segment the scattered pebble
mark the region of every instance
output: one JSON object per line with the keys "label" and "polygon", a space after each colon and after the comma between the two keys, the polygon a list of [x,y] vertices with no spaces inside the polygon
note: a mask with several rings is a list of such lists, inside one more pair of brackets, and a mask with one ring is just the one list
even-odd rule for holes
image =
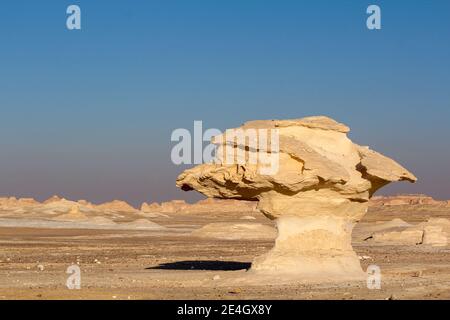
{"label": "scattered pebble", "polygon": [[238,288],[236,288],[231,290],[227,293],[234,294],[238,294],[242,292],[242,289]]}
{"label": "scattered pebble", "polygon": [[215,275],[213,278],[213,280],[220,280],[221,277],[219,275]]}
{"label": "scattered pebble", "polygon": [[45,268],[44,267],[42,264],[38,264],[37,267],[38,270],[40,271],[44,271]]}

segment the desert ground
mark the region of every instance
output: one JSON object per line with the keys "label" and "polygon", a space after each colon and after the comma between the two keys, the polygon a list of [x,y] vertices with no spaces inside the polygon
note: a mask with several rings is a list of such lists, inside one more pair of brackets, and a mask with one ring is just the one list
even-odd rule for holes
{"label": "desert ground", "polygon": [[[427,196],[416,195],[395,197],[377,197],[372,200],[369,211],[353,230],[352,244],[359,257],[363,270],[373,263],[381,268],[381,289],[368,289],[364,281],[311,283],[296,279],[260,279],[247,272],[253,259],[271,249],[276,235],[275,225],[255,208],[256,204],[229,200],[204,200],[194,204],[176,201],[159,204],[143,204],[140,209],[135,209],[123,202],[117,201],[97,206],[85,201],[71,201],[54,197],[42,203],[29,199],[0,198],[0,299],[450,299],[450,247],[448,243],[450,206],[448,202],[434,200]],[[81,290],[71,290],[66,287],[67,267],[78,264],[81,270]]]}

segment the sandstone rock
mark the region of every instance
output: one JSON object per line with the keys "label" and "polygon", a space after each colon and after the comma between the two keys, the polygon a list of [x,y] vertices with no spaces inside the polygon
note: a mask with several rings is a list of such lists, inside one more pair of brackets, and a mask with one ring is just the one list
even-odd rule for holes
{"label": "sandstone rock", "polygon": [[187,207],[189,205],[183,200],[171,200],[173,201],[165,202],[161,203],[161,212],[166,213],[175,213],[180,211]]}
{"label": "sandstone rock", "polygon": [[95,209],[95,205],[90,202],[89,202],[85,200],[78,200],[77,203],[82,207],[88,209],[93,210]]}
{"label": "sandstone rock", "polygon": [[51,197],[43,202],[43,204],[49,204],[54,202],[58,202],[64,199],[59,197],[60,196],[55,195]]}
{"label": "sandstone rock", "polygon": [[423,245],[442,246],[447,246],[448,244],[448,235],[447,233],[443,231],[443,227],[441,226],[425,226],[424,229]]}
{"label": "sandstone rock", "polygon": [[420,223],[419,225],[424,226],[441,226],[445,232],[450,232],[450,220],[445,218],[430,218],[428,221]]}
{"label": "sandstone rock", "polygon": [[372,228],[373,231],[378,231],[372,235],[374,242],[386,245],[414,245],[419,244],[435,246],[448,246],[448,239],[450,232],[450,220],[442,218],[430,218],[427,222],[423,222],[416,225],[406,225],[402,226],[398,223],[396,223],[397,229],[401,228],[403,230],[392,230],[392,228],[384,231],[380,231],[375,228]]}
{"label": "sandstone rock", "polygon": [[356,236],[362,240],[368,240],[372,239],[374,234],[382,232],[384,233],[392,231],[402,231],[410,227],[414,226],[398,218],[394,219],[386,222],[364,223],[359,224],[353,235]]}
{"label": "sandstone rock", "polygon": [[106,210],[121,212],[136,212],[137,210],[133,207],[124,201],[116,200],[111,201],[113,202],[109,202],[98,205],[94,208],[101,211]]}
{"label": "sandstone rock", "polygon": [[155,203],[147,204],[145,201],[141,206],[141,211],[145,213],[161,212],[162,211],[162,207],[157,203]]}
{"label": "sandstone rock", "polygon": [[[197,190],[208,197],[254,201],[258,201],[258,209],[270,219],[276,219],[278,234],[274,249],[254,261],[251,271],[261,273],[269,273],[276,272],[304,279],[321,277],[337,280],[364,278],[365,274],[362,270],[357,256],[351,246],[351,233],[353,226],[367,211],[369,198],[380,188],[393,181],[416,181],[416,177],[394,161],[368,148],[354,144],[347,136],[348,127],[326,117],[310,117],[301,119],[247,122],[240,129],[249,132],[259,129],[256,139],[229,139],[226,133],[213,139],[214,143],[218,145],[218,155],[225,155],[215,163],[199,165],[182,173],[177,180],[177,186],[184,190]],[[264,155],[274,161],[278,170],[268,174],[262,163],[252,163],[250,159],[264,159]],[[266,145],[255,147],[252,141],[263,141],[268,131],[272,138]],[[244,157],[239,158],[237,151],[244,152]],[[239,163],[230,164],[230,160],[239,160]],[[268,152],[268,147],[276,147]]]}
{"label": "sandstone rock", "polygon": [[276,229],[272,227],[265,225],[257,223],[212,223],[206,225],[199,229],[192,232],[191,235],[198,237],[219,239],[226,240],[248,240],[265,239],[270,240],[275,239],[276,235]]}
{"label": "sandstone rock", "polygon": [[65,214],[54,217],[55,220],[66,221],[83,221],[88,220],[88,216],[83,213],[80,212],[79,209],[78,205],[73,205],[70,210],[70,212]]}
{"label": "sandstone rock", "polygon": [[38,202],[32,198],[22,198],[18,199],[15,197],[3,197],[5,198],[0,198],[0,206],[4,209],[25,208],[31,207],[39,204],[39,202]]}
{"label": "sandstone rock", "polygon": [[5,202],[9,201],[10,197],[0,197],[0,204],[7,203]]}
{"label": "sandstone rock", "polygon": [[430,218],[427,222],[418,224],[423,227],[424,235],[423,244],[427,245],[436,246],[445,246],[449,245],[450,229],[450,220],[443,218]]}
{"label": "sandstone rock", "polygon": [[34,206],[39,205],[39,202],[32,198],[21,198],[17,200],[17,205],[21,207],[30,207]]}
{"label": "sandstone rock", "polygon": [[36,207],[36,211],[39,211],[48,214],[52,214],[64,212],[69,212],[75,210],[74,208],[76,208],[76,210],[79,210],[79,204],[76,202],[64,199],[64,198],[56,200],[56,198],[55,198],[51,201],[47,201],[43,203],[43,204]]}
{"label": "sandstone rock", "polygon": [[371,198],[370,206],[390,206],[411,205],[446,205],[446,201],[440,201],[436,200],[429,196],[420,194],[414,195],[401,195],[386,197],[380,196]]}
{"label": "sandstone rock", "polygon": [[145,213],[152,213],[156,212],[163,213],[175,213],[180,211],[189,206],[190,205],[183,200],[171,200],[173,201],[163,202],[160,204],[156,203],[147,204],[145,201],[141,206],[141,211]]}
{"label": "sandstone rock", "polygon": [[382,243],[386,245],[415,245],[422,244],[423,240],[424,231],[419,228],[411,228],[401,231],[396,231],[375,233],[373,236],[373,239],[375,242]]}

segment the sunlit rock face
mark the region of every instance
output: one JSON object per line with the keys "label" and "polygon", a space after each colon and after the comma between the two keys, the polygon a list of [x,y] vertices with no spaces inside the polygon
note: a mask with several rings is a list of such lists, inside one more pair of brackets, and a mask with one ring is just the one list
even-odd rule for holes
{"label": "sunlit rock face", "polygon": [[[277,146],[276,150],[251,143],[252,139],[228,139],[225,134],[214,138],[213,142],[218,145],[220,155],[227,154],[214,163],[199,165],[182,173],[177,180],[177,186],[185,190],[196,190],[209,197],[238,199],[258,201],[258,209],[270,219],[276,219],[278,232],[274,248],[253,262],[251,271],[261,273],[276,273],[303,278],[351,279],[364,277],[357,257],[351,246],[351,234],[354,224],[361,219],[367,211],[369,198],[380,188],[393,181],[417,181],[415,176],[393,160],[365,147],[355,144],[347,137],[348,127],[327,117],[318,116],[289,120],[249,121],[239,128],[243,131],[257,132],[257,141],[265,140]],[[248,161],[255,154],[259,154],[262,149],[277,157],[276,169],[266,175],[261,169],[262,164]],[[237,152],[244,150],[245,156],[234,163],[225,157],[233,156],[230,150]],[[276,133],[276,144],[274,139],[261,139],[260,134]]]}

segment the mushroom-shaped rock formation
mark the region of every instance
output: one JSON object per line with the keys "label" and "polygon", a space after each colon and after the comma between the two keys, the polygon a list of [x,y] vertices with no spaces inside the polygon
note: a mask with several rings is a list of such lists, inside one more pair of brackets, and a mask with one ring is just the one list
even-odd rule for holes
{"label": "mushroom-shaped rock formation", "polygon": [[[259,201],[258,209],[270,219],[276,219],[278,233],[274,248],[254,261],[251,268],[251,272],[287,274],[301,278],[319,278],[339,280],[360,279],[365,276],[358,258],[351,245],[351,235],[354,224],[360,220],[367,211],[369,198],[380,188],[393,181],[417,181],[414,175],[394,161],[368,148],[355,144],[347,137],[348,127],[325,116],[317,116],[290,120],[250,121],[231,132],[249,133],[247,139],[227,138],[228,131],[212,140],[221,156],[212,163],[199,165],[182,173],[177,180],[177,186],[185,190],[196,190],[209,197]],[[263,151],[277,157],[277,170],[268,174],[262,172],[260,162],[249,161],[255,153],[259,156]],[[255,146],[254,139],[279,148]],[[235,155],[245,150],[245,156],[238,159]],[[260,137],[269,134],[271,139]],[[237,162],[229,161],[231,156]]]}

